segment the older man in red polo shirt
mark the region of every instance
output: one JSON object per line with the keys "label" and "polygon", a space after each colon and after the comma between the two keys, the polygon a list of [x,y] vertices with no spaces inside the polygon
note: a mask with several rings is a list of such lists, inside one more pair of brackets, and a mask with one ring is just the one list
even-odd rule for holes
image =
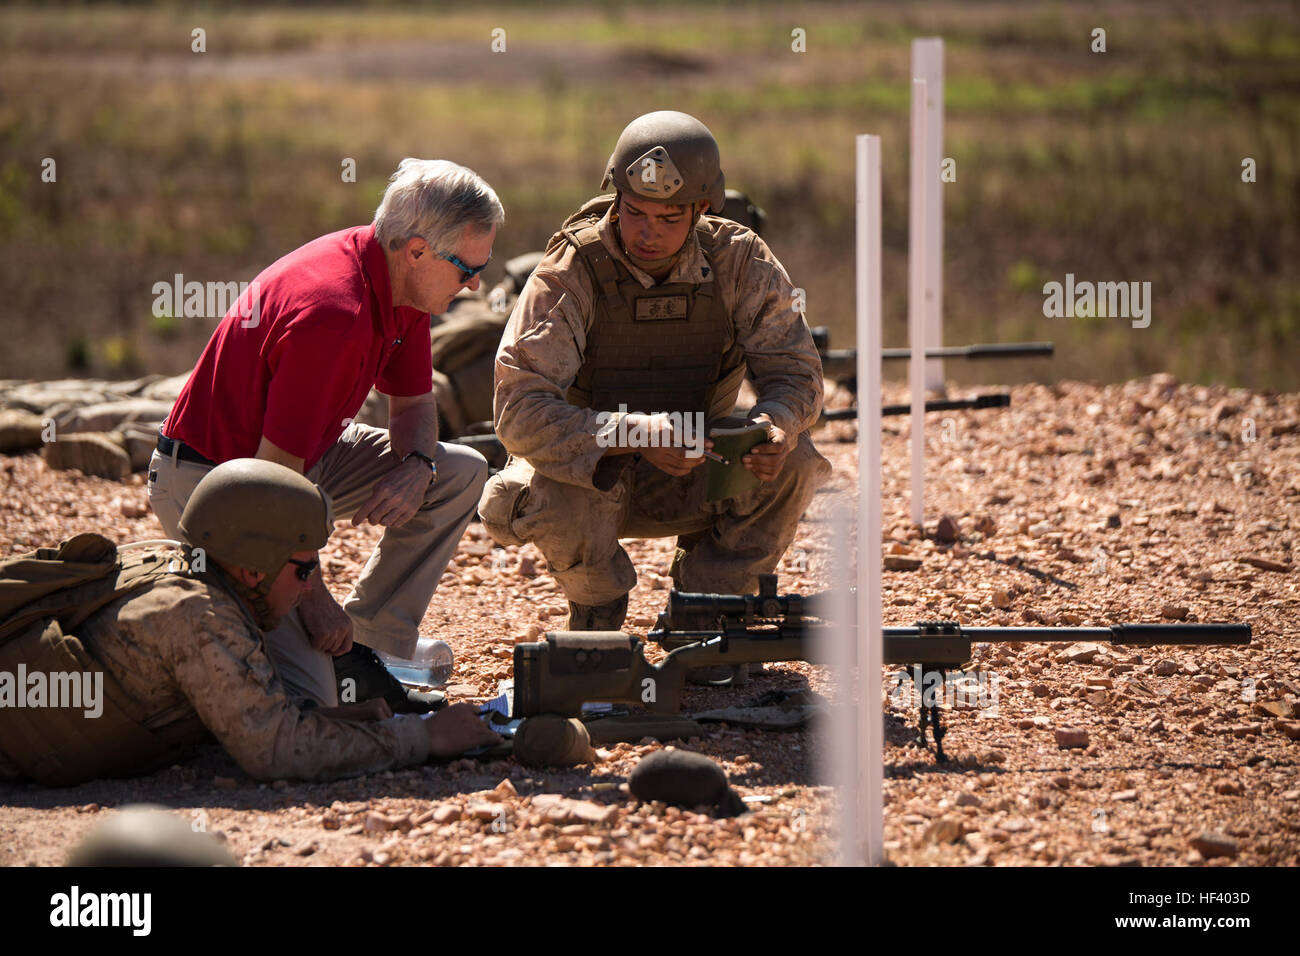
{"label": "older man in red polo shirt", "polygon": [[[437,409],[431,392],[430,315],[444,312],[461,288],[476,288],[505,213],[493,189],[472,171],[451,162],[405,159],[393,175],[372,223],[318,238],[274,263],[259,275],[219,324],[162,428],[149,473],[150,503],[167,533],[176,538],[178,519],[195,485],[214,464],[241,457],[257,457],[287,465],[307,475],[331,496],[337,518],[384,526],[384,533],[344,606],[338,606],[315,570],[313,589],[281,626],[267,635],[267,648],[289,693],[331,707],[340,703],[333,657],[347,654],[348,674],[360,677],[357,703],[390,679],[370,647],[403,659],[413,657],[420,623],[437,584],[476,507],[487,473],[486,461],[471,449],[438,443]],[[352,422],[372,386],[388,397],[390,426],[385,430]]]}

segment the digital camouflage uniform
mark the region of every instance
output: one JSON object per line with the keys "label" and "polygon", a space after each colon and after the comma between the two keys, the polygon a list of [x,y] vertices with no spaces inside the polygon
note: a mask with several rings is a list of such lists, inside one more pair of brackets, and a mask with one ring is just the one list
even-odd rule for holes
{"label": "digital camouflage uniform", "polygon": [[[663,285],[685,283],[696,289],[710,281],[730,324],[726,347],[747,365],[760,399],[751,414],[767,413],[795,445],[775,480],[732,499],[707,504],[704,499],[705,466],[684,477],[672,477],[634,455],[605,456],[596,434],[617,427],[618,411],[572,403],[570,390],[584,365],[597,302],[597,284],[572,243],[562,235],[555,236],[513,311],[497,353],[494,402],[495,430],[512,457],[506,469],[487,483],[479,508],[485,526],[500,544],[537,543],[570,601],[593,606],[616,600],[635,586],[636,572],[617,538],[686,535],[692,545],[677,570],[683,590],[755,593],[758,574],[771,572],[794,537],[798,521],[830,469],[805,432],[818,419],[823,391],[821,364],[805,321],[795,309],[795,292],[787,273],[761,238],[744,226],[706,215],[701,220],[714,245],[711,263],[700,246],[699,227],[691,231]],[[595,226],[607,254],[646,290],[657,284],[625,255],[608,211]],[[730,374],[725,387],[714,389],[707,417],[713,421],[731,413],[741,377]],[[629,407],[629,411],[649,413],[666,409]],[[597,417],[600,412],[613,412],[603,426]]]}

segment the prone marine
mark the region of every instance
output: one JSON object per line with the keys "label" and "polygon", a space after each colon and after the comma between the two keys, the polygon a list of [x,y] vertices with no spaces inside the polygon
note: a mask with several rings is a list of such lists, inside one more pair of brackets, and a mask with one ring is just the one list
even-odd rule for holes
{"label": "prone marine", "polygon": [[0,723],[0,777],[25,777],[52,785],[70,785],[98,777],[144,773],[177,759],[212,734],[249,776],[265,780],[287,778],[317,781],[414,765],[499,742],[468,704],[452,705],[427,716],[394,715],[382,697],[331,708],[302,703],[287,693],[263,639],[307,591],[332,527],[330,498],[308,479],[290,468],[260,459],[237,459],[215,466],[198,483],[179,521],[187,560],[164,567],[164,573],[99,608],[77,625],[75,635],[62,633],[55,621],[39,621],[18,637],[0,643],[0,670],[42,668],[59,659],[103,674],[103,711],[96,716],[50,707],[9,711]]}

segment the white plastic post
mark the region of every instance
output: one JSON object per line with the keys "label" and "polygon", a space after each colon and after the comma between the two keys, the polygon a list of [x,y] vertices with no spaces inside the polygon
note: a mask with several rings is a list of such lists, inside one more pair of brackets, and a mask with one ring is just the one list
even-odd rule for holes
{"label": "white plastic post", "polygon": [[832,862],[838,866],[861,866],[864,861],[864,819],[863,766],[859,760],[864,710],[858,688],[858,649],[852,634],[854,603],[850,591],[853,580],[853,557],[849,530],[853,516],[852,507],[842,494],[830,503],[829,543],[833,561],[830,568],[830,607],[824,612],[830,624],[826,645],[819,654],[821,662],[829,665],[835,681],[835,697],[827,720],[828,744],[826,751],[830,781],[838,796],[835,809],[836,859]]}
{"label": "white plastic post", "polygon": [[911,408],[911,517],[913,524],[923,528],[924,455],[925,445],[924,427],[925,381],[925,353],[927,348],[925,294],[926,283],[925,234],[929,191],[925,185],[932,180],[927,171],[928,153],[925,120],[925,108],[927,85],[924,80],[914,79],[912,84],[909,234],[909,297],[908,301],[910,360]]}
{"label": "white plastic post", "polygon": [[881,701],[882,637],[881,562],[882,526],[881,474],[882,297],[881,270],[882,245],[881,163],[880,136],[857,136],[857,265],[856,288],[857,310],[857,375],[861,399],[859,403],[858,454],[859,484],[857,623],[857,655],[861,705],[858,727],[866,730],[859,734],[859,780],[865,780],[863,799],[868,864],[883,864],[883,722]]}
{"label": "white plastic post", "polygon": [[[913,147],[926,157],[922,181],[926,189],[924,232],[925,286],[924,297],[928,346],[932,348],[943,346],[942,318],[943,302],[943,185],[941,179],[941,164],[943,159],[944,89],[944,50],[942,37],[914,38],[912,48],[912,77],[926,82],[924,149],[914,141]],[[941,393],[945,391],[943,359],[928,359],[926,366],[926,387]]]}

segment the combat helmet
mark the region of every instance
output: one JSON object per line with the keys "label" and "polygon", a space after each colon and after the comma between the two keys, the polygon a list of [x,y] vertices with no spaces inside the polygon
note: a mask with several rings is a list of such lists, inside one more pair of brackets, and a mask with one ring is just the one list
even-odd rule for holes
{"label": "combat helmet", "polygon": [[123,807],[98,823],[68,855],[64,865],[72,867],[183,867],[238,866],[237,862],[215,837],[159,805],[140,804]]}
{"label": "combat helmet", "polygon": [[269,461],[248,458],[228,460],[212,469],[202,478],[188,500],[177,527],[190,549],[202,549],[204,556],[266,575],[249,596],[265,625],[268,613],[262,600],[293,553],[319,550],[326,542],[332,529],[332,511],[329,497],[306,477],[287,467]]}
{"label": "combat helmet", "polygon": [[690,115],[676,111],[656,111],[638,117],[623,130],[607,164],[601,189],[608,189],[612,185],[619,191],[652,201],[685,204],[697,203],[706,200],[715,214],[725,206],[725,177],[721,170],[719,149],[716,140],[705,125]]}

